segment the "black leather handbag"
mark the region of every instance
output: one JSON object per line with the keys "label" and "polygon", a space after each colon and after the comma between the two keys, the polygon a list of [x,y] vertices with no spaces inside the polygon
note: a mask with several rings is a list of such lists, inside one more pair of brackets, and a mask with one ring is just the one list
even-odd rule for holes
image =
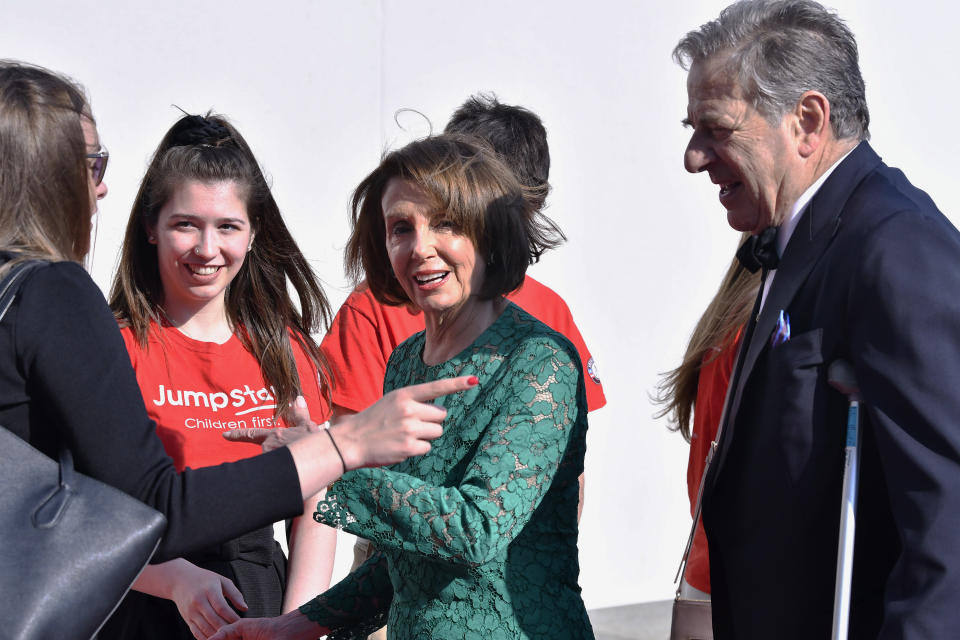
{"label": "black leather handbag", "polygon": [[[61,449],[59,464],[5,428],[0,427],[0,592],[0,637],[18,640],[56,638],[92,638],[119,603],[155,551],[167,524],[164,515],[117,489],[75,471],[69,449]],[[0,322],[25,276],[37,263],[18,263],[0,284]]]}

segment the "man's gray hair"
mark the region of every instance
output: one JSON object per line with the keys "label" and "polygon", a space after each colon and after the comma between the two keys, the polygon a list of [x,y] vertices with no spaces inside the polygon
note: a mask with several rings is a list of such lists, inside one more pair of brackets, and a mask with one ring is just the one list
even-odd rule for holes
{"label": "man's gray hair", "polygon": [[815,90],[825,95],[830,104],[830,121],[836,138],[865,140],[869,138],[869,115],[854,35],[836,13],[811,0],[742,0],[724,8],[719,17],[684,36],[673,51],[673,58],[685,69],[716,54],[728,55],[731,68],[739,71],[739,85],[757,110],[774,123],[795,106],[803,92]]}

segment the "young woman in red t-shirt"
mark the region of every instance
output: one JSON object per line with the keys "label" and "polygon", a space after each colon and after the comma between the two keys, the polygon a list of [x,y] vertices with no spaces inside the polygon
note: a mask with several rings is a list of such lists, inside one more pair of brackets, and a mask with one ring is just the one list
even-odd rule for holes
{"label": "young woman in red t-shirt", "polygon": [[[320,284],[285,225],[255,157],[241,135],[222,116],[187,116],[180,119],[160,142],[134,202],[111,297],[150,417],[156,421],[158,433],[178,470],[228,462],[260,453],[259,445],[226,443],[220,434],[232,428],[283,426],[292,416],[294,403],[317,423],[329,418],[327,366],[312,336],[329,322],[330,310]],[[133,587],[140,593],[129,596],[104,632],[104,637],[205,638],[223,624],[239,619],[234,609],[256,616],[276,616],[297,606],[329,586],[337,530],[314,525],[307,516],[304,527],[295,519],[291,532],[289,581],[285,575],[286,564],[270,526],[190,556],[147,568]],[[299,311],[287,290],[288,279],[298,294]],[[311,513],[319,495],[306,502]]]}

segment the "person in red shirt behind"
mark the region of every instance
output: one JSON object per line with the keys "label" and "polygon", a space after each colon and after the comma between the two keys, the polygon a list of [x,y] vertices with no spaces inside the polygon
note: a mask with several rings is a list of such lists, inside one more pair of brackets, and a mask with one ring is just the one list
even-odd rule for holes
{"label": "person in red shirt behind", "polygon": [[[341,306],[321,346],[333,372],[333,418],[362,410],[380,397],[388,358],[396,346],[424,328],[423,313],[404,306],[389,306],[378,303],[364,283],[360,283]],[[537,211],[543,208],[549,187],[548,181],[550,161],[545,128],[537,115],[522,107],[502,104],[493,96],[480,95],[469,98],[453,115],[443,131],[475,136],[487,142],[511,168]],[[509,299],[550,327],[566,336],[577,349],[582,363],[589,411],[601,408],[606,402],[596,365],[563,299],[549,288],[527,275],[521,287],[507,295]],[[357,540],[354,568],[375,552],[366,540]],[[580,511],[583,504],[584,478],[580,476]]]}
{"label": "person in red shirt behind", "polygon": [[[334,370],[336,385],[333,390],[334,413],[361,411],[382,395],[383,375],[390,355],[396,346],[417,332],[424,330],[423,314],[405,307],[384,305],[376,301],[364,282],[351,292],[341,307],[320,346]],[[588,407],[591,412],[605,405],[606,401],[594,361],[564,300],[550,288],[527,275],[521,287],[508,294],[507,298],[552,328],[566,336],[576,347],[585,367]]]}

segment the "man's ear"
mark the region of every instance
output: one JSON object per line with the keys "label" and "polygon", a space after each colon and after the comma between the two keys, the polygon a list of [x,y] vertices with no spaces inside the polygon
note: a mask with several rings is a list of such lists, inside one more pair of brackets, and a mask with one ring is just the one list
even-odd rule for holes
{"label": "man's ear", "polygon": [[830,123],[830,105],[828,100],[822,93],[810,90],[802,94],[795,108],[796,120],[795,124],[798,143],[798,152],[805,158],[814,154],[828,140],[832,137],[832,131]]}

